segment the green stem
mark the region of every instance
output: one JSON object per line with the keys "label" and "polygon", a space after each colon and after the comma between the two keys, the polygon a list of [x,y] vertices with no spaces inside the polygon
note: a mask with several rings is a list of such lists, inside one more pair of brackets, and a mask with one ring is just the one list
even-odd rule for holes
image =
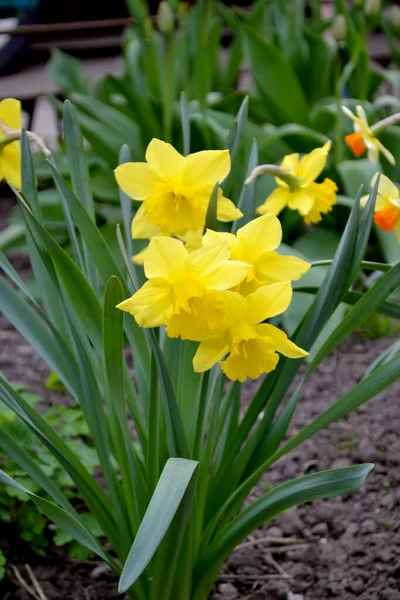
{"label": "green stem", "polygon": [[172,136],[173,104],[174,100],[175,82],[175,32],[166,34],[165,39],[165,66],[163,78],[163,117],[164,139],[167,142],[172,142]]}
{"label": "green stem", "polygon": [[342,112],[341,105],[341,69],[341,65],[339,53],[339,49],[337,51],[335,62],[335,92],[336,110],[335,135],[335,151],[334,155],[336,164],[340,164],[343,159],[342,137],[341,116]]}
{"label": "green stem", "polygon": [[158,388],[158,374],[154,354],[152,351],[151,361],[150,382],[149,426],[147,452],[147,474],[149,495],[151,496],[157,484],[159,477],[159,448],[160,444],[159,435],[159,428],[160,412]]}

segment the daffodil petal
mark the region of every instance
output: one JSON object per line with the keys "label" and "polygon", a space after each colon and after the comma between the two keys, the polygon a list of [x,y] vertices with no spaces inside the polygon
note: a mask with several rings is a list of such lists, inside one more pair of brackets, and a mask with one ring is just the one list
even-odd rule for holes
{"label": "daffodil petal", "polygon": [[263,215],[267,213],[271,213],[277,216],[283,210],[288,203],[291,193],[289,187],[278,186],[270,195],[263,204],[258,207],[256,211],[258,214]]}
{"label": "daffodil petal", "polygon": [[133,315],[139,326],[144,327],[156,327],[165,324],[166,320],[171,313],[173,308],[170,290],[170,288],[164,280],[155,280],[146,282],[131,298],[125,300],[116,306],[118,308]]}
{"label": "daffodil petal", "polygon": [[230,254],[229,247],[225,241],[211,246],[206,246],[192,252],[187,259],[187,266],[189,273],[203,280],[206,286],[207,284],[207,280],[212,277],[229,258]]}
{"label": "daffodil petal", "polygon": [[248,322],[255,325],[267,319],[283,313],[288,307],[292,298],[292,288],[290,282],[281,282],[263,286],[245,298],[247,313],[247,317]]}
{"label": "daffodil petal", "polygon": [[276,327],[269,324],[261,324],[256,326],[256,330],[259,335],[270,338],[278,352],[289,358],[302,358],[308,355],[308,353],[289,340],[285,333]]}
{"label": "daffodil petal", "polygon": [[9,144],[5,147],[0,155],[1,168],[4,178],[19,191],[21,188],[21,151],[19,142],[16,141]]}
{"label": "daffodil petal", "polygon": [[20,101],[12,98],[8,98],[0,101],[0,118],[6,125],[15,130],[22,130],[22,124],[21,105]]}
{"label": "daffodil petal", "polygon": [[209,369],[222,359],[227,353],[229,349],[226,336],[213,338],[201,342],[193,359],[193,365],[195,372],[203,372]]}
{"label": "daffodil petal", "polygon": [[379,149],[389,163],[394,166],[396,162],[395,158],[391,152],[376,138],[376,143]]}
{"label": "daffodil petal", "polygon": [[298,176],[304,179],[304,185],[307,185],[317,179],[326,165],[328,154],[332,143],[329,140],[323,147],[315,149],[308,154],[307,154],[300,160],[298,172]]}
{"label": "daffodil petal", "polygon": [[396,185],[384,174],[376,173],[373,177],[371,181],[371,187],[374,187],[377,179],[379,175],[378,194],[383,196],[389,199],[397,200],[399,198],[400,192]]}
{"label": "daffodil petal", "polygon": [[172,183],[181,183],[185,169],[185,159],[172,145],[155,138],[153,138],[147,148],[146,153],[146,159],[151,169],[165,182]]}
{"label": "daffodil petal", "polygon": [[275,369],[279,360],[279,355],[275,352],[267,352],[256,346],[255,348],[248,350],[247,355],[240,354],[234,355],[229,355],[227,359],[219,364],[222,370],[230,380],[244,382],[247,378],[256,379],[263,373],[267,373]]}
{"label": "daffodil petal", "polygon": [[159,177],[150,167],[147,163],[134,162],[129,162],[119,165],[114,171],[115,177],[119,187],[121,188],[123,192],[133,199],[141,201],[150,196],[154,185],[160,181]]}
{"label": "daffodil petal", "polygon": [[160,234],[160,227],[150,222],[147,212],[144,205],[141,205],[137,211],[132,221],[131,227],[131,231],[132,239],[147,239]]}
{"label": "daffodil petal", "polygon": [[240,261],[230,260],[224,264],[215,272],[207,277],[207,288],[218,290],[229,290],[242,282],[247,276],[251,267],[250,265]]}
{"label": "daffodil petal", "polygon": [[282,161],[280,166],[284,169],[294,172],[297,170],[299,163],[299,154],[297,153],[293,153],[285,156]]}
{"label": "daffodil petal", "polygon": [[222,195],[218,198],[217,209],[217,219],[222,222],[229,222],[241,218],[243,214],[235,205],[232,201]]}
{"label": "daffodil petal", "polygon": [[265,283],[276,282],[285,282],[299,279],[303,275],[309,271],[310,264],[303,260],[295,256],[291,256],[281,255],[276,252],[269,252],[260,257],[256,265],[256,272],[258,279]]}
{"label": "daffodil petal", "polygon": [[184,185],[188,185],[194,188],[200,188],[206,185],[215,185],[217,182],[222,183],[229,173],[231,165],[230,155],[228,150],[207,150],[194,153],[189,155],[184,159],[185,163],[185,169],[183,179]]}
{"label": "daffodil petal", "polygon": [[175,281],[184,274],[185,263],[188,253],[182,241],[173,238],[165,237],[153,237],[150,242],[145,256],[144,267],[145,274],[148,279],[161,278],[171,282]]}
{"label": "daffodil petal", "polygon": [[276,249],[282,241],[282,228],[279,220],[274,214],[270,213],[254,219],[242,227],[237,232],[238,239],[245,243],[249,249],[251,248],[253,256],[259,256],[266,252],[269,252]]}
{"label": "daffodil petal", "polygon": [[317,223],[322,219],[322,214],[325,214],[331,211],[336,202],[336,197],[337,187],[336,183],[329,179],[325,179],[323,183],[311,183],[309,187],[314,196],[314,202],[312,207],[304,217],[304,221],[306,224]]}

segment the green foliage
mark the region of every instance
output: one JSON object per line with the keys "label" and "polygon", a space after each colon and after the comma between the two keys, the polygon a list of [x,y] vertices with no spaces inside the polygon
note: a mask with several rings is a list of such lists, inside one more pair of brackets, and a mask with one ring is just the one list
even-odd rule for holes
{"label": "green foliage", "polygon": [[[19,530],[21,539],[27,542],[37,554],[47,555],[53,544],[64,546],[69,556],[83,559],[90,558],[94,554],[75,542],[72,537],[57,529],[54,536],[50,535],[48,526],[49,522],[45,516],[38,513],[34,506],[26,502],[26,494],[18,489],[1,486],[0,491],[0,517],[3,522],[11,524]],[[28,426],[16,417],[15,413],[0,403],[0,425],[2,432],[12,436],[37,463],[43,471],[63,492],[69,500],[79,504],[82,500],[72,479],[45,445],[39,441]],[[96,451],[90,443],[90,432],[81,409],[77,406],[62,405],[40,408],[44,418],[61,435],[92,473],[99,463]],[[0,468],[17,482],[34,493],[41,493],[44,498],[50,498],[49,494],[43,494],[40,485],[36,484],[9,455],[0,455]],[[15,388],[29,405],[35,408],[41,406],[41,400],[38,396],[28,393],[23,385],[16,385]],[[82,517],[87,527],[92,531],[93,535],[98,536],[102,533],[91,513],[84,513]],[[56,386],[49,388],[60,391],[58,378]],[[0,567],[4,568],[1,560],[5,560],[0,552]]]}

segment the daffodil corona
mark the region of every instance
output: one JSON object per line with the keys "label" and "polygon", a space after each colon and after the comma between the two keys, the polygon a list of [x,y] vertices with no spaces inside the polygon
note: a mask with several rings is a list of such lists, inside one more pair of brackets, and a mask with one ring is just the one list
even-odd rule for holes
{"label": "daffodil corona", "polygon": [[[219,362],[222,369],[229,379],[243,382],[249,377],[254,379],[275,369],[279,360],[278,352],[290,358],[301,358],[307,356],[307,352],[297,346],[287,338],[286,334],[274,326],[262,321],[282,313],[286,310],[291,301],[292,291],[290,282],[273,284],[259,288],[256,292],[244,298],[235,292],[226,293],[229,302],[232,306],[230,313],[232,317],[225,330],[201,342],[194,358],[193,363],[196,373],[206,371]],[[227,355],[226,359],[222,360]]]}
{"label": "daffodil corona", "polygon": [[382,153],[391,165],[395,165],[395,158],[388,149],[384,147],[380,141],[376,136],[377,132],[391,124],[390,119],[378,122],[372,126],[369,125],[365,111],[361,105],[356,105],[356,114],[353,114],[346,106],[342,106],[343,111],[353,122],[354,133],[347,135],[344,139],[346,143],[351,149],[355,156],[359,157],[367,151],[369,160],[376,163],[379,161],[379,154]]}
{"label": "daffodil corona", "polygon": [[[400,192],[394,183],[391,182],[389,178],[382,174],[377,173],[373,178],[371,182],[371,187],[374,187],[378,175],[380,176],[377,197],[375,207],[374,221],[378,227],[384,231],[394,231],[399,242],[400,242]],[[361,198],[361,204],[365,205],[368,199],[368,195]]]}
{"label": "daffodil corona", "polygon": [[316,180],[320,175],[326,164],[331,144],[330,140],[322,147],[314,150],[300,159],[297,153],[291,154],[284,157],[279,169],[281,173],[276,176],[276,182],[278,186],[266,200],[256,211],[260,214],[272,213],[277,215],[287,206],[291,209],[299,212],[306,224],[317,223],[322,220],[322,215],[331,211],[336,199],[337,186],[333,181],[327,178],[321,183],[316,183]]}
{"label": "daffodil corona", "polygon": [[[184,157],[169,144],[154,138],[147,147],[145,163],[124,163],[115,170],[116,179],[121,189],[130,197],[142,203],[132,222],[132,238],[150,238],[157,234],[181,236],[204,227],[207,210],[213,188],[227,177],[231,166],[229,150],[201,151]],[[221,221],[232,221],[243,215],[229,199],[225,198],[220,188],[217,205],[217,218]]]}

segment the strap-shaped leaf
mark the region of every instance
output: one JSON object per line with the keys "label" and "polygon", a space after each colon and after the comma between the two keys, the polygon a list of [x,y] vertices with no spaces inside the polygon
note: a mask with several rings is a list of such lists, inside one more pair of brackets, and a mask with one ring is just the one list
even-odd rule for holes
{"label": "strap-shaped leaf", "polygon": [[202,552],[196,571],[198,579],[194,583],[195,587],[200,586],[211,579],[217,573],[223,562],[233,549],[254,530],[277,515],[293,506],[319,499],[347,493],[357,490],[364,484],[366,477],[373,467],[373,464],[362,464],[357,466],[315,473],[290,481],[279,486],[252,504],[224,529],[212,544]]}
{"label": "strap-shaped leaf", "polygon": [[179,507],[199,462],[180,458],[172,458],[167,461],[141,524],[122,572],[119,585],[119,592],[126,592],[140,576],[154,555],[165,535]]}
{"label": "strap-shaped leaf", "polygon": [[69,513],[53,503],[38,496],[14,480],[5,473],[0,470],[0,482],[22,492],[26,493],[35,503],[41,511],[49,517],[57,526],[108,563],[109,565],[118,570],[117,566],[111,558],[107,555],[87,528],[82,523],[77,516]]}
{"label": "strap-shaped leaf", "polygon": [[[232,229],[232,233],[236,233],[239,227],[243,226],[254,218],[256,206],[255,205],[255,189],[256,183],[254,180],[252,183],[243,185],[238,204],[238,208],[243,212],[243,217],[233,222]],[[247,174],[247,178],[258,164],[258,147],[257,140],[253,139],[248,163]]]}

